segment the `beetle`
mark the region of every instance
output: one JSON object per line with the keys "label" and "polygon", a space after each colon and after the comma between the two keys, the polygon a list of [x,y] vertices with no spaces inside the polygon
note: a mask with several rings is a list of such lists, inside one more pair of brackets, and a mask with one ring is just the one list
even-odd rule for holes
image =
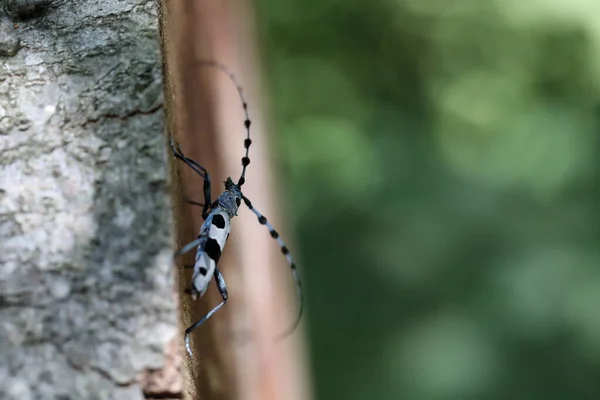
{"label": "beetle", "polygon": [[196,248],[195,262],[193,266],[192,285],[189,291],[194,300],[204,295],[213,277],[223,301],[212,309],[203,317],[194,323],[185,330],[185,346],[190,358],[193,354],[190,345],[190,334],[205,322],[227,302],[228,296],[227,285],[218,267],[218,263],[230,233],[231,221],[237,214],[242,202],[255,214],[260,224],[266,226],[272,238],[276,240],[289,265],[296,284],[299,301],[299,310],[294,324],[277,337],[282,338],[293,332],[300,322],[303,310],[303,297],[301,281],[296,266],[288,248],[278,233],[263,214],[256,209],[250,200],[242,193],[242,187],[245,183],[246,169],[250,163],[249,150],[252,143],[250,136],[251,122],[248,111],[248,105],[245,99],[243,89],[236,77],[225,65],[215,61],[204,60],[199,62],[200,65],[215,68],[225,73],[234,84],[239,95],[245,115],[244,125],[246,132],[246,137],[244,141],[245,155],[241,158],[242,172],[236,184],[229,176],[225,182],[225,190],[212,202],[211,197],[211,178],[207,170],[200,164],[184,155],[179,146],[175,144],[171,136],[170,145],[173,155],[184,163],[204,179],[203,187],[204,203],[189,201],[189,203],[203,207],[202,216],[204,221],[195,240],[189,243],[175,253],[175,257],[180,256]]}

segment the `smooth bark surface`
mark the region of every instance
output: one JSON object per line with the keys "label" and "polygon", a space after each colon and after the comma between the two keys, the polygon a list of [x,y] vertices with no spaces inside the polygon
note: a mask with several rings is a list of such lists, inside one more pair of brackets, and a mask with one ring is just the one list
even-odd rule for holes
{"label": "smooth bark surface", "polygon": [[[244,89],[252,123],[250,161],[243,191],[280,231],[282,218],[277,218],[273,173],[274,167],[270,162],[269,139],[262,111],[258,67],[254,40],[252,6],[244,1],[198,0],[167,0],[163,2],[162,33],[166,64],[168,130],[180,144],[185,154],[202,163],[212,175],[213,199],[223,191],[223,182],[229,175],[237,182],[241,172],[241,158],[244,154],[244,115],[240,99],[232,82],[220,71],[198,65],[200,59],[217,60],[228,67],[237,77]],[[302,360],[301,330],[279,342],[273,339],[292,323],[298,311],[290,269],[277,244],[248,208],[243,205],[232,222],[231,236],[218,264],[229,289],[229,301],[213,318],[192,334],[192,344],[195,354],[187,363],[190,380],[188,395],[193,399],[288,400],[304,400],[310,398],[310,389]],[[195,238],[201,223],[199,207],[185,205],[177,201],[178,239],[181,246]],[[179,186],[176,190],[180,199],[185,196],[201,201],[202,178],[178,161],[173,167],[173,181]],[[200,317],[222,300],[212,283],[203,299],[191,303],[186,297],[182,304],[182,320],[186,326]],[[189,270],[181,276],[180,290],[190,286]],[[191,253],[179,265],[189,265],[194,258]],[[291,239],[283,228],[282,232],[291,246]]]}

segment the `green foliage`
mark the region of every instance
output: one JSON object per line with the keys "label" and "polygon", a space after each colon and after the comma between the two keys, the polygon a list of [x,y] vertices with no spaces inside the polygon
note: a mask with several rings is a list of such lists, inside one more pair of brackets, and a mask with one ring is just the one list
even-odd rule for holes
{"label": "green foliage", "polygon": [[600,202],[599,144],[600,112],[600,2],[431,0],[364,1],[262,0],[258,2],[259,19],[282,162],[285,168],[301,250],[300,257],[308,298],[312,365],[318,399],[399,399],[422,400],[483,399],[600,399],[600,266],[598,206]]}

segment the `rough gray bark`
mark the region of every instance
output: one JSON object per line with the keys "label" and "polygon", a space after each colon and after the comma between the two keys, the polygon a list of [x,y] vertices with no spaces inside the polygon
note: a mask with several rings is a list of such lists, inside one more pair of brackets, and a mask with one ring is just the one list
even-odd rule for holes
{"label": "rough gray bark", "polygon": [[[176,337],[176,310],[169,270],[171,263],[171,236],[163,126],[161,69],[155,0],[3,0],[4,18],[0,26],[0,399],[139,399],[145,397],[141,384],[148,371],[163,368],[167,344]],[[172,397],[181,395],[175,383]]]}

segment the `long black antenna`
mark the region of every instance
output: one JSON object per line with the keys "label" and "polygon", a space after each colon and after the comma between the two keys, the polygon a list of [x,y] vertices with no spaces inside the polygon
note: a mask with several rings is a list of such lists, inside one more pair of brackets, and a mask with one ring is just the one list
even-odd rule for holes
{"label": "long black antenna", "polygon": [[272,238],[277,241],[281,249],[282,254],[285,256],[291,270],[296,286],[299,304],[299,308],[297,316],[292,325],[281,334],[277,335],[276,340],[280,340],[291,334],[298,326],[302,317],[304,306],[304,300],[301,281],[295,264],[288,248],[285,244],[281,237],[264,215],[255,208],[250,200],[246,196],[242,196],[243,200],[246,205],[257,217],[260,224],[266,226]]}
{"label": "long black antenna", "polygon": [[216,61],[208,60],[199,60],[198,62],[200,65],[212,67],[219,69],[227,75],[235,86],[240,98],[245,115],[244,125],[246,130],[246,139],[244,140],[245,156],[241,159],[242,165],[242,172],[237,184],[240,188],[245,182],[246,167],[250,164],[249,153],[249,149],[252,142],[250,138],[250,130],[251,122],[248,111],[248,105],[245,98],[242,85],[239,82],[236,76],[223,64]]}

